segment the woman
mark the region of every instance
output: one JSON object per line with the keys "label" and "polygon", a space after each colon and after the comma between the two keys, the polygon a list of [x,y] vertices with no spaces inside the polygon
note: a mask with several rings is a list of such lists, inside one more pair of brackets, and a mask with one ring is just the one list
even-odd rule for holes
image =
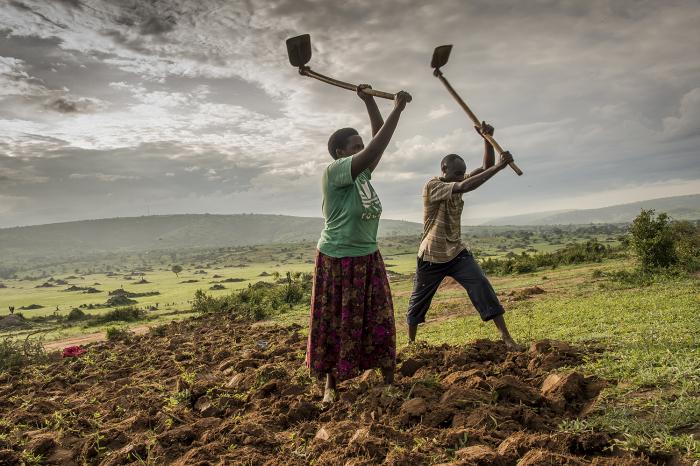
{"label": "woman", "polygon": [[378,164],[395,130],[401,113],[412,97],[403,90],[397,94],[393,110],[384,123],[373,97],[362,91],[369,85],[360,85],[357,92],[366,105],[372,126],[373,138],[366,148],[356,130],[349,128],[340,129],[331,135],[328,144],[329,153],[335,160],[325,170],[322,181],[325,226],[318,243],[311,306],[311,317],[306,361],[311,373],[326,380],[323,402],[335,401],[336,383],[356,376],[367,369],[381,368],[385,383],[392,384],[395,365],[395,331],[393,305],[385,267],[376,242],[377,229],[382,209],[379,199],[370,182],[372,173]]}

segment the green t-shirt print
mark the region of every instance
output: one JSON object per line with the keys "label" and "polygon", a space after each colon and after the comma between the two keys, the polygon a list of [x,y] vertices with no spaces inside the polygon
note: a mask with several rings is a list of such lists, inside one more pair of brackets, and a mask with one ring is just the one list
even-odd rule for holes
{"label": "green t-shirt print", "polygon": [[382,208],[380,200],[370,182],[371,178],[371,170],[364,170],[353,182],[351,174],[352,156],[334,161],[326,169],[322,178],[324,226],[318,245],[319,252],[332,257],[357,257],[371,254],[378,250],[376,238]]}

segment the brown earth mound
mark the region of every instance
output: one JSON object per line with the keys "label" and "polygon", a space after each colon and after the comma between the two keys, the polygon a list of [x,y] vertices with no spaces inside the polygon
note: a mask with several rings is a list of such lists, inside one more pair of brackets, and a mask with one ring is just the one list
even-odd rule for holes
{"label": "brown earth mound", "polygon": [[19,309],[22,310],[33,310],[40,309],[44,308],[44,306],[37,304],[31,304],[29,305],[20,307]]}
{"label": "brown earth mound", "polygon": [[21,316],[13,314],[2,318],[0,318],[0,329],[25,328],[32,325]]}
{"label": "brown earth mound", "polygon": [[501,342],[481,340],[463,347],[418,345],[403,350],[399,356],[395,386],[383,387],[375,370],[339,386],[339,400],[329,407],[321,404],[321,387],[308,377],[304,364],[305,339],[301,326],[280,327],[245,323],[219,315],[170,324],[162,337],[152,334],[134,338],[130,343],[103,342],[88,347],[87,357],[63,359],[41,368],[24,368],[21,373],[0,375],[0,439],[0,464],[13,464],[25,450],[45,458],[45,464],[245,464],[290,465],[387,464],[391,465],[464,464],[649,464],[644,458],[610,452],[611,438],[604,433],[567,434],[556,431],[561,420],[577,416],[595,398],[601,386],[598,380],[558,368],[578,364],[583,354],[561,342],[538,342],[526,353],[509,353]]}
{"label": "brown earth mound", "polygon": [[110,307],[119,306],[124,306],[133,304],[137,303],[137,301],[129,298],[125,295],[116,295],[111,297],[107,300],[105,305]]}
{"label": "brown earth mound", "polygon": [[534,286],[511,290],[507,294],[509,301],[517,301],[521,300],[526,299],[532,296],[545,293],[545,290],[535,284]]}

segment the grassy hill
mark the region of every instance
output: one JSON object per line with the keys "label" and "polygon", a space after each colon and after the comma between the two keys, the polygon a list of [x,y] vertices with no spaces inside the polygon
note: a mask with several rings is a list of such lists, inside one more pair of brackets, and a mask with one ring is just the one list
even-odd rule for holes
{"label": "grassy hill", "polygon": [[[92,220],[0,229],[0,248],[9,255],[55,255],[59,252],[65,255],[106,252],[133,252],[153,250],[242,246],[316,240],[323,227],[323,219],[275,215],[240,214],[231,215],[189,214],[185,215],[149,216]],[[422,224],[393,220],[381,220],[379,233],[381,237],[418,234],[422,232]]]}
{"label": "grassy hill", "polygon": [[602,223],[624,223],[632,221],[639,213],[641,209],[654,209],[659,212],[665,212],[675,219],[695,220],[700,218],[700,195],[688,195],[646,200],[632,203],[616,205],[603,208],[544,212],[519,215],[500,218],[486,222],[482,225],[556,225]]}

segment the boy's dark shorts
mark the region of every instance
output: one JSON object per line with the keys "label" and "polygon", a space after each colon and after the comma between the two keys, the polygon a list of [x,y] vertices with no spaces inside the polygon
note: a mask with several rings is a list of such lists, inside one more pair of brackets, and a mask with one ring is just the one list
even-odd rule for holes
{"label": "boy's dark shorts", "polygon": [[500,303],[492,286],[471,253],[464,249],[460,254],[450,261],[445,263],[431,263],[418,258],[413,291],[409,303],[407,314],[407,323],[412,326],[425,322],[425,317],[434,295],[443,279],[448,276],[453,278],[465,288],[473,304],[483,321],[488,321],[499,315],[503,314],[504,310]]}

